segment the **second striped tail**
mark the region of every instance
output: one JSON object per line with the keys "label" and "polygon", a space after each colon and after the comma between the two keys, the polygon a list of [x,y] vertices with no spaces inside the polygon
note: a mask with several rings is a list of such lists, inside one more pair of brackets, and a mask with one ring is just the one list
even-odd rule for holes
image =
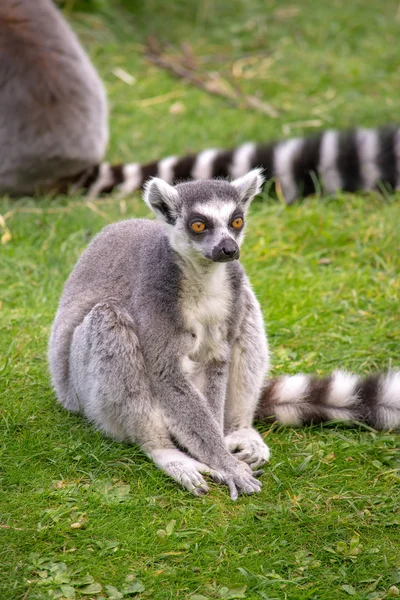
{"label": "second striped tail", "polygon": [[377,190],[382,191],[400,189],[400,128],[395,125],[378,129],[357,129],[341,132],[333,130],[322,132],[314,136],[264,144],[247,143],[230,150],[207,149],[197,154],[190,154],[183,157],[169,157],[146,164],[132,163],[113,165],[105,163],[95,166],[80,176],[73,187],[87,190],[89,198],[116,191],[121,196],[125,196],[141,188],[150,177],[157,176],[171,184],[192,179],[207,179],[217,177],[238,178],[257,166],[262,168],[267,181],[274,180],[286,203],[290,204],[298,198],[319,192],[332,194],[340,190],[350,192]]}

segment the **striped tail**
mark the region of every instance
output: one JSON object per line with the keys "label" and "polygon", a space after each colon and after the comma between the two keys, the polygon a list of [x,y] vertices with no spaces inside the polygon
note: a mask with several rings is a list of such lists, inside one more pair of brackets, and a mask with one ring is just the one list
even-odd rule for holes
{"label": "striped tail", "polygon": [[340,190],[350,192],[376,190],[394,190],[400,188],[400,127],[388,126],[380,129],[364,129],[360,128],[345,132],[329,130],[310,137],[293,139],[265,144],[246,143],[232,150],[219,150],[211,149],[181,157],[170,157],[143,165],[136,163],[112,166],[106,163],[95,166],[80,177],[74,187],[87,190],[90,198],[115,191],[122,197],[138,189],[152,176],[157,176],[172,184],[183,180],[219,177],[238,178],[257,166],[262,168],[267,181],[275,180],[286,202],[290,204],[298,198],[322,191],[326,194],[332,194]]}
{"label": "striped tail", "polygon": [[328,377],[319,379],[308,375],[281,376],[268,381],[261,395],[255,418],[262,421],[271,421],[286,425],[297,426],[332,421],[351,422],[355,421],[364,423],[378,430],[400,430],[400,371],[377,375],[373,375],[362,378],[344,371],[336,370]]}

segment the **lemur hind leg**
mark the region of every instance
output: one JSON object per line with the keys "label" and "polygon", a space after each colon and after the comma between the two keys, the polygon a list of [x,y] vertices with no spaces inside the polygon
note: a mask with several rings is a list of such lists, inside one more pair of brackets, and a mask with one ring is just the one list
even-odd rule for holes
{"label": "lemur hind leg", "polygon": [[228,387],[225,409],[225,441],[228,448],[239,459],[249,464],[253,469],[257,469],[269,459],[270,453],[269,449],[259,434],[252,426],[253,420],[268,366],[268,350],[261,311],[252,292],[248,290],[246,314],[240,329],[241,333],[240,338],[233,346],[230,364]]}
{"label": "lemur hind leg", "polygon": [[207,473],[218,481],[218,473],[177,449],[172,440],[158,403],[152,396],[144,359],[136,333],[133,319],[123,310],[111,303],[102,303],[95,306],[75,330],[70,353],[70,368],[71,386],[77,396],[81,410],[97,427],[115,439],[138,444],[160,469],[194,494],[201,495],[207,493],[208,487],[201,473]]}

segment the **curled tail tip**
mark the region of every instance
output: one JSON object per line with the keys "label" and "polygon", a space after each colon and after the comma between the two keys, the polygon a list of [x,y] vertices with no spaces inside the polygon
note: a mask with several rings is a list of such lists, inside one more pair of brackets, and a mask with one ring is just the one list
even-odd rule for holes
{"label": "curled tail tip", "polygon": [[274,421],[284,425],[297,426],[332,421],[351,422],[355,421],[362,422],[378,430],[400,430],[400,371],[394,371],[383,374],[377,374],[361,377],[343,370],[337,370],[327,377],[319,378],[309,375],[299,374],[291,376],[280,376],[267,381],[260,398],[255,419],[266,421]]}

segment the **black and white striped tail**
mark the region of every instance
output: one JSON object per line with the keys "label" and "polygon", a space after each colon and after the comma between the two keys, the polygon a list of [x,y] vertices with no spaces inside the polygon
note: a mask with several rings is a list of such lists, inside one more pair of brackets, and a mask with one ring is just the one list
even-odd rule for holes
{"label": "black and white striped tail", "polygon": [[263,168],[266,181],[275,179],[288,205],[300,197],[309,195],[319,191],[330,194],[341,190],[351,192],[359,191],[400,189],[400,127],[388,126],[380,129],[364,129],[360,128],[345,132],[329,130],[311,137],[290,139],[285,141],[266,144],[247,143],[231,150],[217,150],[211,149],[182,157],[171,157],[143,165],[135,163],[114,166],[104,163],[94,167],[80,178],[75,186],[88,190],[89,197],[95,197],[101,194],[115,191],[124,196],[138,189],[153,175],[172,183],[192,179],[206,179],[216,177],[240,177],[256,166]]}
{"label": "black and white striped tail", "polygon": [[367,376],[363,378],[339,369],[327,377],[319,379],[309,375],[299,374],[292,376],[281,376],[268,381],[262,393],[256,414],[256,420],[276,422],[285,425],[298,426],[331,421],[352,422],[362,422],[378,430],[400,430],[400,371],[384,374]]}

